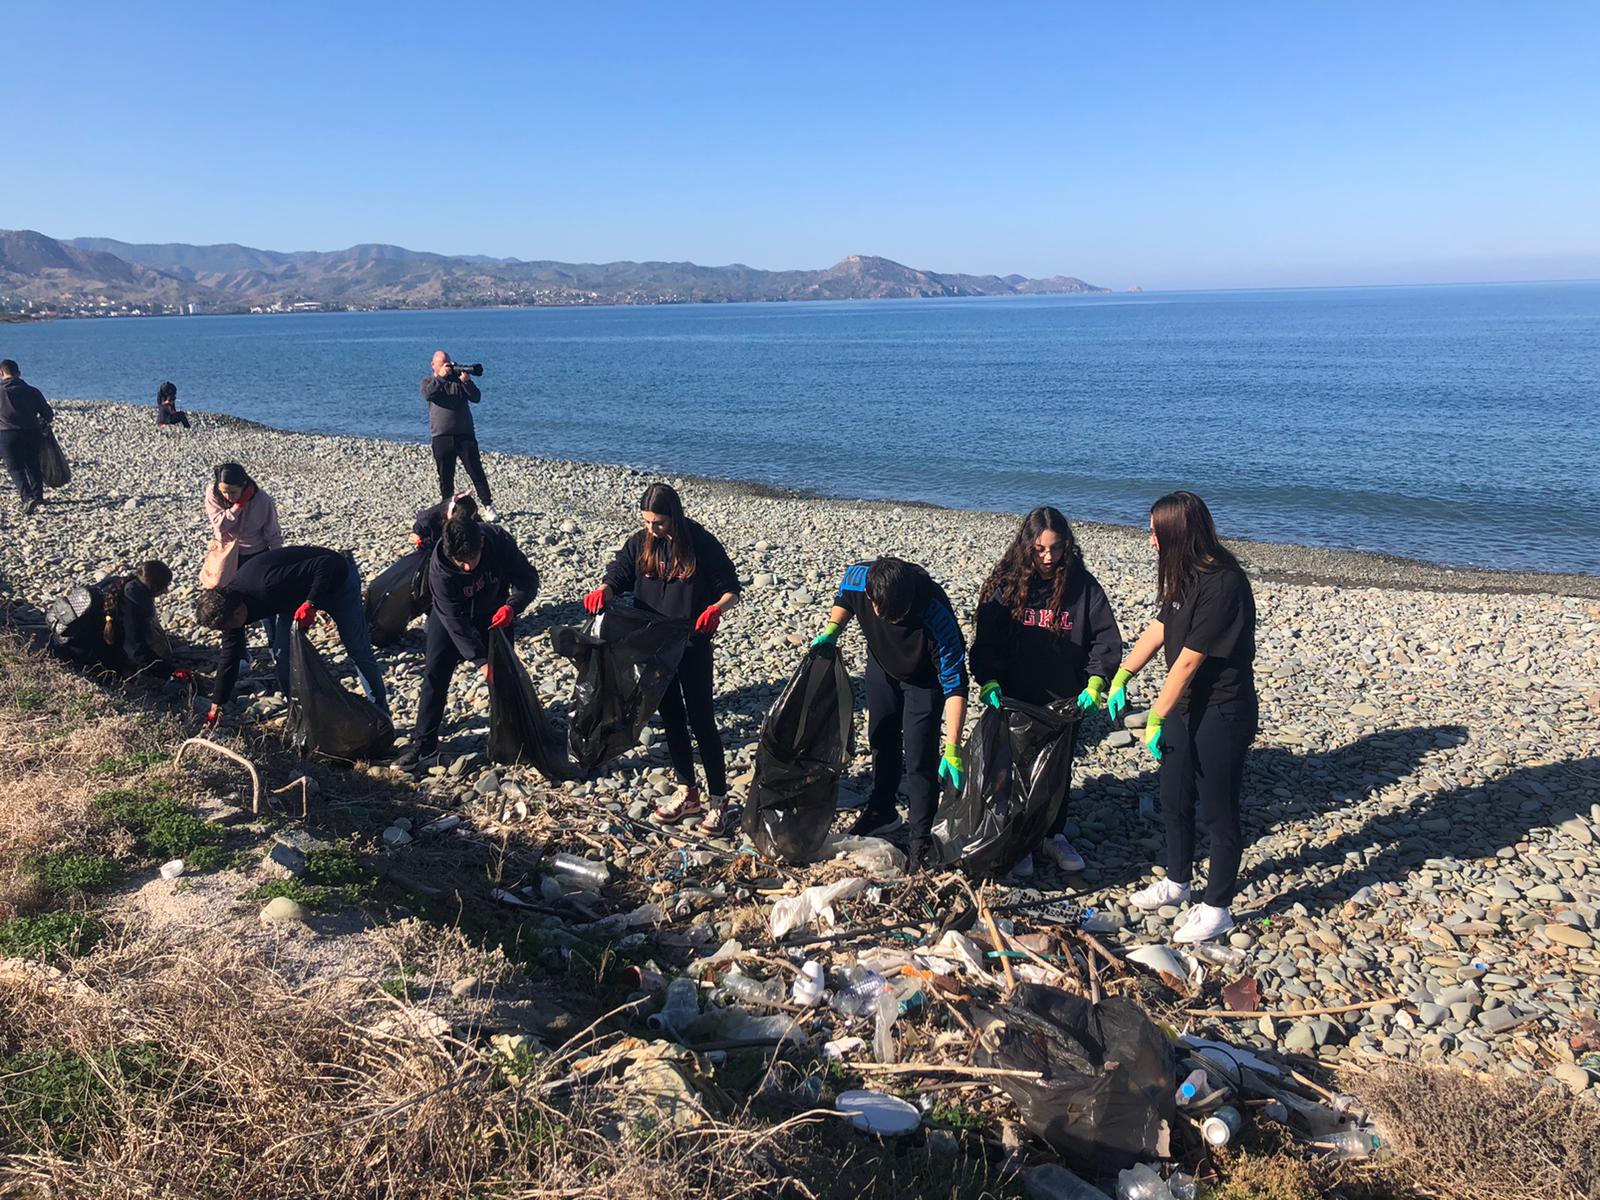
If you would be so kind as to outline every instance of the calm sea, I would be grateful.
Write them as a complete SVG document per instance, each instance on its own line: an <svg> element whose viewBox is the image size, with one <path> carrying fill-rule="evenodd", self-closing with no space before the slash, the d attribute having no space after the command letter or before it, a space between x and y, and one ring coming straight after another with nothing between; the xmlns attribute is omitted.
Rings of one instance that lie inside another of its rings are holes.
<svg viewBox="0 0 1600 1200"><path fill-rule="evenodd" d="M1006 299L101 320L0 327L0 355L20 359L28 378L52 396L151 403L162 379L177 382L183 407L219 410L290 429L424 439L427 421L416 387L435 347L486 365L478 427L484 448L777 483L840 495L925 500L948 506L1017 511L1048 501L1076 518L1141 525L1153 497L1181 485L1206 496L1225 535L1395 553L1449 564L1594 573L1600 570L1600 283Z"/></svg>

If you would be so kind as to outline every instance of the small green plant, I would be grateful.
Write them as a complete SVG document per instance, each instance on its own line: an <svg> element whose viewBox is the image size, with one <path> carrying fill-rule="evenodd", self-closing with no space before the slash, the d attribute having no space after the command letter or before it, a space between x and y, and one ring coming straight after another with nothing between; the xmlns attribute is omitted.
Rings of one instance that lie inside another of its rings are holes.
<svg viewBox="0 0 1600 1200"><path fill-rule="evenodd" d="M125 826L133 834L138 851L145 857L160 860L190 857L199 847L219 844L224 836L222 830L199 817L172 797L170 785L154 785L140 790L123 789L100 794L95 801L97 809L107 821Z"/></svg>
<svg viewBox="0 0 1600 1200"><path fill-rule="evenodd" d="M103 929L97 920L85 913L75 913L64 910L55 910L37 915L13 918L0 924L0 956L18 956L51 962L63 956L77 956L87 952L101 936Z"/></svg>
<svg viewBox="0 0 1600 1200"><path fill-rule="evenodd" d="M222 846L213 844L200 846L193 850L185 860L186 868L196 872L207 872L221 869L230 861L230 857Z"/></svg>
<svg viewBox="0 0 1600 1200"><path fill-rule="evenodd" d="M109 883L117 875L117 865L108 855L68 851L52 852L30 861L28 865L40 887L55 896L63 893L92 891Z"/></svg>
<svg viewBox="0 0 1600 1200"><path fill-rule="evenodd" d="M354 853L346 843L336 843L328 846L312 849L306 856L306 878L314 883L335 887L368 882L370 877L362 868Z"/></svg>
<svg viewBox="0 0 1600 1200"><path fill-rule="evenodd" d="M125 755L107 758L92 766L88 773L92 777L103 778L134 774L164 762L168 756L164 751L144 750Z"/></svg>
<svg viewBox="0 0 1600 1200"><path fill-rule="evenodd" d="M5 1103L0 1106L0 1144L61 1149L74 1156L83 1154L94 1131L114 1118L111 1090L151 1092L171 1082L175 1072L157 1044L144 1042L104 1049L88 1057L52 1047L26 1049L0 1058L0 1077L5 1080Z"/></svg>
<svg viewBox="0 0 1600 1200"><path fill-rule="evenodd" d="M43 688L33 685L24 685L13 692L9 699L10 704L17 709L26 712L40 711L45 708L50 694Z"/></svg>
<svg viewBox="0 0 1600 1200"><path fill-rule="evenodd" d="M987 1130L991 1122L987 1114L960 1105L947 1103L935 1105L929 1112L929 1119L932 1123L944 1126L959 1133L981 1133Z"/></svg>

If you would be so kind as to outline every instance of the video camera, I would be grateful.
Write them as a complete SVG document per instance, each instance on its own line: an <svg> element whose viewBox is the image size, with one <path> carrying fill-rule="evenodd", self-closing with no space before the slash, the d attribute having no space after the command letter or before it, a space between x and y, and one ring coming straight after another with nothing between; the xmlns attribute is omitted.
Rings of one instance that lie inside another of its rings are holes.
<svg viewBox="0 0 1600 1200"><path fill-rule="evenodd" d="M454 372L464 372L475 377L482 376L484 372L484 368L481 363L467 364L452 362L448 364L450 370Z"/></svg>

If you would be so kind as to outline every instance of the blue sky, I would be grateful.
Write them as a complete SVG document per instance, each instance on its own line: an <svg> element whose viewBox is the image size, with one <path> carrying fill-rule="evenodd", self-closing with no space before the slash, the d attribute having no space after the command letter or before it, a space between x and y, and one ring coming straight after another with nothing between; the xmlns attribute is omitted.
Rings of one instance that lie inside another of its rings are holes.
<svg viewBox="0 0 1600 1200"><path fill-rule="evenodd" d="M1076 275L1119 288L1231 287L1600 276L1600 5L1528 3L1150 4L453 4L96 5L25 1L7 7L6 181L0 226L140 241L237 242L278 249L331 249L373 240L444 252L572 260L672 259L782 267L823 267L850 253L880 254L927 269Z"/></svg>

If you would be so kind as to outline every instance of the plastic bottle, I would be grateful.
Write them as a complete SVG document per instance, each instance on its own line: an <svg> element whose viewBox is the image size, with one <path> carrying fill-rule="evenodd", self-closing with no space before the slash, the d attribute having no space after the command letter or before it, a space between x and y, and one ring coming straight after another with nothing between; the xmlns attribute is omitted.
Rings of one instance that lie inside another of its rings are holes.
<svg viewBox="0 0 1600 1200"><path fill-rule="evenodd" d="M1030 1200L1110 1200L1104 1192L1088 1183L1066 1168L1055 1163L1047 1163L1030 1168L1022 1172L1021 1179L1025 1191Z"/></svg>
<svg viewBox="0 0 1600 1200"><path fill-rule="evenodd" d="M1236 968L1243 964L1247 955L1245 951L1229 946L1210 943L1200 943L1189 947L1190 951L1211 964L1227 968Z"/></svg>
<svg viewBox="0 0 1600 1200"><path fill-rule="evenodd" d="M1126 1169L1119 1173L1116 1192L1117 1200L1172 1200L1172 1193L1159 1173L1144 1163L1137 1163L1134 1167Z"/></svg>
<svg viewBox="0 0 1600 1200"><path fill-rule="evenodd" d="M647 1018L647 1023L652 1028L680 1035L699 1014L698 999L698 986L693 979L678 977L668 986L665 1001L661 1010Z"/></svg>
<svg viewBox="0 0 1600 1200"><path fill-rule="evenodd" d="M1167 1183L1169 1191L1175 1200L1196 1200L1197 1192L1197 1187L1194 1177L1178 1171L1168 1178Z"/></svg>
<svg viewBox="0 0 1600 1200"><path fill-rule="evenodd" d="M843 986L836 990L831 1002L832 1007L843 1016L861 1016L876 1010L878 996L887 989L887 981L875 972L858 965L853 965L844 969L840 976Z"/></svg>
<svg viewBox="0 0 1600 1200"><path fill-rule="evenodd" d="M725 976L722 982L724 991L735 999L749 1004L762 1005L784 1001L785 991L780 982L773 980L759 980L734 971Z"/></svg>
<svg viewBox="0 0 1600 1200"><path fill-rule="evenodd" d="M597 890L609 882L609 868L603 863L598 863L583 857L566 853L559 853L545 859L543 864L546 870L581 887L591 890Z"/></svg>
<svg viewBox="0 0 1600 1200"><path fill-rule="evenodd" d="M792 988L792 998L795 1003L804 1007L811 1007L820 1002L825 990L825 974L821 964L813 960L808 960L802 966Z"/></svg>
<svg viewBox="0 0 1600 1200"><path fill-rule="evenodd" d="M1381 1138L1369 1129L1345 1129L1318 1139L1317 1144L1323 1148L1331 1150L1337 1159L1358 1159L1370 1157L1377 1153L1381 1146Z"/></svg>
<svg viewBox="0 0 1600 1200"><path fill-rule="evenodd" d="M1200 1097L1209 1093L1210 1089L1206 1071L1202 1068L1196 1068L1185 1078L1176 1091L1175 1098L1179 1107L1186 1107L1192 1104Z"/></svg>
<svg viewBox="0 0 1600 1200"><path fill-rule="evenodd" d="M1242 1117L1238 1110L1230 1105L1220 1108L1202 1124L1201 1131L1205 1142L1214 1148L1225 1146L1238 1134L1242 1126Z"/></svg>

